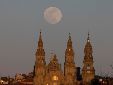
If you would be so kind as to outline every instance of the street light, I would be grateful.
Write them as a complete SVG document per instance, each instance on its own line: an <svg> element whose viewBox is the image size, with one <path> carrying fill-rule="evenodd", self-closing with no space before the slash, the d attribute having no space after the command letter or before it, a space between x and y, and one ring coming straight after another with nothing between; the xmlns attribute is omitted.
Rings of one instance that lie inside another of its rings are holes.
<svg viewBox="0 0 113 85"><path fill-rule="evenodd" d="M102 85L102 81L104 80L100 79L99 80L100 84Z"/></svg>

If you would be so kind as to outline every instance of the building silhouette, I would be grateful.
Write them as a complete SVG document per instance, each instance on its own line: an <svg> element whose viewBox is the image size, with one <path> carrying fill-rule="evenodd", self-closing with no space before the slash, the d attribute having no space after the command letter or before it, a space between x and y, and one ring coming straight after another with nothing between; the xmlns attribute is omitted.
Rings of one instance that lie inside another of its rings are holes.
<svg viewBox="0 0 113 85"><path fill-rule="evenodd" d="M89 37L89 33L88 32L88 36L86 44L84 50L85 56L84 56L82 72L82 79L80 76L80 68L76 68L76 65L74 59L74 53L71 37L70 33L69 32L69 37L67 42L67 46L65 52L65 57L64 68L64 72L61 68L61 64L58 62L57 55L55 54L52 55L49 64L46 64L45 59L45 52L42 39L42 35L40 31L40 33L38 43L38 45L35 56L36 56L36 59L34 67L34 78L33 85L89 85L89 83L90 83L92 79L94 79L95 74L95 70L93 66L93 59L92 52L92 48Z"/></svg>
<svg viewBox="0 0 113 85"><path fill-rule="evenodd" d="M80 71L80 67L76 67L76 69L77 73L76 71L77 81L81 81L82 79L82 77Z"/></svg>

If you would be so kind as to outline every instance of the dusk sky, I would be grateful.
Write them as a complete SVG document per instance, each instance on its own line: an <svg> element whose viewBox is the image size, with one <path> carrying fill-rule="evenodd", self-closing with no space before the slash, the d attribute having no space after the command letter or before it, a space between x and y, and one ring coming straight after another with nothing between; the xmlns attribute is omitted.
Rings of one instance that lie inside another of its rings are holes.
<svg viewBox="0 0 113 85"><path fill-rule="evenodd" d="M51 53L52 52L56 54L59 60L63 67L65 52L69 32L71 33L75 55L75 60L76 66L78 66L82 67L82 64L84 56L84 47L86 43L87 36L88 30L90 33L90 37L93 48L94 68L95 66L96 74L107 73L112 74L113 76L113 69L111 69L110 65L113 64L113 0L0 0L0 76L3 75L13 75L16 73L27 73L33 71L33 67L35 62L35 54L37 46L37 41L39 36L40 28L42 31L42 35L44 44L44 48L46 53L46 58L47 64L50 59ZM49 24L44 18L44 10L51 6L52 6L56 7L60 9L63 15L62 19L59 23L55 24Z"/></svg>

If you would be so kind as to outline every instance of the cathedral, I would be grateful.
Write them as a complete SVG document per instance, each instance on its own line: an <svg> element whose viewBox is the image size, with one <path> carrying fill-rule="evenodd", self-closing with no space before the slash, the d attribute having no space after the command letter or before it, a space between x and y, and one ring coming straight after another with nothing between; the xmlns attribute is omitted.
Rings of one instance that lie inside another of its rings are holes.
<svg viewBox="0 0 113 85"><path fill-rule="evenodd" d="M45 56L46 58L45 53L42 37L41 31L40 33L38 43L38 48L37 46L35 57L36 55L36 59L34 67L34 76L33 85L89 85L92 79L94 79L95 74L95 70L93 64L94 63L92 53L93 53L92 46L90 42L89 32L88 35L88 36L85 47L84 48L84 57L82 70L81 75L82 79L80 80L81 81L77 80L77 69L74 59L74 52L72 42L71 36L69 33L69 37L67 41L67 46L65 52L65 57L64 55L65 59L64 66L64 72L61 68L61 64L58 61L57 56L56 54L52 55L52 57L48 65L47 63L46 65Z"/></svg>

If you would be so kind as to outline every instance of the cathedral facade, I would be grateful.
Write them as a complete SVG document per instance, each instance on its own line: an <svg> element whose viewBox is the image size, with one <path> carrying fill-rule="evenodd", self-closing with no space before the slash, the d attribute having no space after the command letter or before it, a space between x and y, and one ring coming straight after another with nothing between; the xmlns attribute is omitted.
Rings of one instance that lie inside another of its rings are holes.
<svg viewBox="0 0 113 85"><path fill-rule="evenodd" d="M89 37L89 33L88 32L88 36L86 44L84 50L84 54L85 54L83 62L82 75L81 73L82 77L82 80L80 81L77 80L77 72L76 65L74 61L74 53L71 37L69 33L69 37L67 42L67 46L65 52L65 57L64 68L64 72L61 68L61 64L59 64L57 57L57 55L55 54L50 57L52 57L49 63L50 64L46 64L45 57L45 53L42 39L42 35L40 31L40 33L38 43L38 45L35 56L36 56L36 59L34 69L34 78L33 85L82 85L80 84L85 85L89 85L89 83L90 83L92 79L94 79L95 74L95 70L93 64L92 48Z"/></svg>

